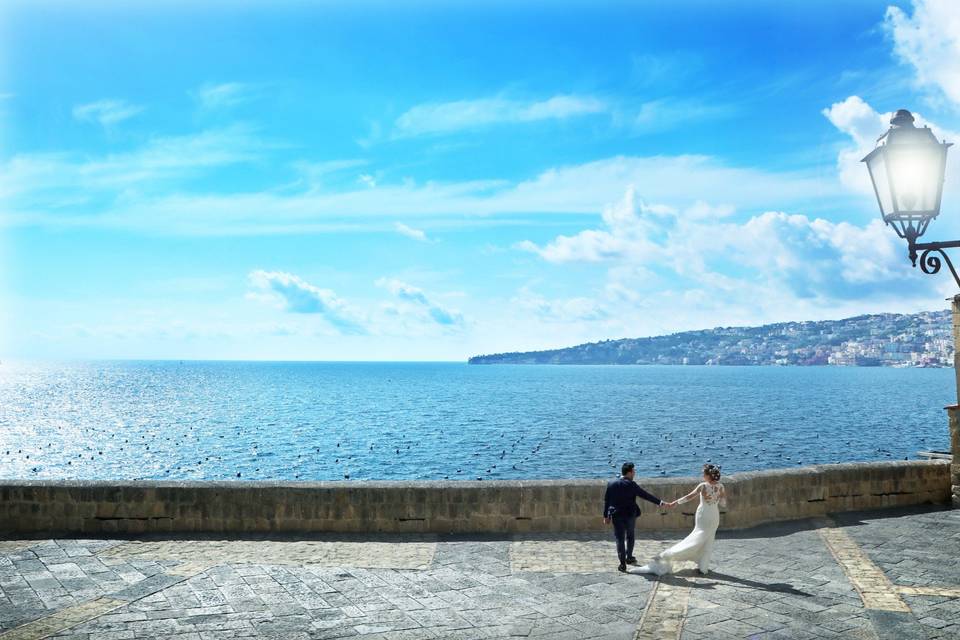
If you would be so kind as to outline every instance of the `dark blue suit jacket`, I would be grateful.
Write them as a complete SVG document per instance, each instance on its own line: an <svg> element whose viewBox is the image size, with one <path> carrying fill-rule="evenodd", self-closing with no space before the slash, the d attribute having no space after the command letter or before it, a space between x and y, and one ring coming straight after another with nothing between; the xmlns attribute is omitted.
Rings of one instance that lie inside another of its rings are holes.
<svg viewBox="0 0 960 640"><path fill-rule="evenodd" d="M605 495L603 516L608 517L637 517L642 513L635 499L639 497L659 506L663 502L658 498L647 492L632 480L622 477L608 483Z"/></svg>

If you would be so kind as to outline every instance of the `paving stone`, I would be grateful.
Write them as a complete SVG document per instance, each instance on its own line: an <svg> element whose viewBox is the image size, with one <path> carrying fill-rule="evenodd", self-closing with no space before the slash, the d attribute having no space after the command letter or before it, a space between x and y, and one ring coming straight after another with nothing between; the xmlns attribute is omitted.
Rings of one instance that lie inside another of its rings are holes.
<svg viewBox="0 0 960 640"><path fill-rule="evenodd" d="M112 594L112 597L120 600L131 601L138 600L183 581L182 577L158 574L148 577L143 580Z"/></svg>

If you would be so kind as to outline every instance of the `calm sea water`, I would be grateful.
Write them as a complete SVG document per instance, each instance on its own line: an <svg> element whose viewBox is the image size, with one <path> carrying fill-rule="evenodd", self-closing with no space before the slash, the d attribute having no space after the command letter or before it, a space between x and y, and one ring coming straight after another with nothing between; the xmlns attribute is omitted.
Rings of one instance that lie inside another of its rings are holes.
<svg viewBox="0 0 960 640"><path fill-rule="evenodd" d="M46 364L4 362L0 367L0 478L247 479L496 479L611 476L625 458L637 462L641 476L693 475L705 461L721 462L725 472L843 461L914 458L918 450L948 448L948 433L944 406L954 401L953 369L600 366L478 366L421 363L106 362Z"/></svg>

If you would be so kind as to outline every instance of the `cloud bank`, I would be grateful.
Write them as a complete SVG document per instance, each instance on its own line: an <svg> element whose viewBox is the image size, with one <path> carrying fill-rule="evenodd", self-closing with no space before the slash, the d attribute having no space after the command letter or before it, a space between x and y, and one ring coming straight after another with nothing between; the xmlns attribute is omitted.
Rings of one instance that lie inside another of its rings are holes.
<svg viewBox="0 0 960 640"><path fill-rule="evenodd" d="M727 219L731 211L723 207L711 207L704 203L685 209L643 203L631 187L621 200L603 209L602 225L570 236L562 235L543 245L524 240L517 248L533 253L548 262L557 264L600 263L609 266L608 282L614 290L630 291L638 282L628 274L642 273L645 280L653 270L670 271L678 282L688 281L726 290L741 288L748 291L759 282L786 291L797 298L814 299L827 306L832 301L904 294L919 295L930 292L932 283L904 277L903 248L897 238L878 219L862 226L770 210L740 222Z"/></svg>
<svg viewBox="0 0 960 640"><path fill-rule="evenodd" d="M918 85L933 89L955 105L960 104L960 13L955 0L915 0L913 14L909 15L900 8L892 6L887 9L885 25L894 42L894 51L901 61L913 67Z"/></svg>

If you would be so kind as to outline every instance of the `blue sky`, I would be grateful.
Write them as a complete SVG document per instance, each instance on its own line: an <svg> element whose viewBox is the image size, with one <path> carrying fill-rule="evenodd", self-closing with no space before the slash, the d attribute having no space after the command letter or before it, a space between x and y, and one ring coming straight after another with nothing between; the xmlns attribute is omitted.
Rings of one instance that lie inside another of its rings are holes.
<svg viewBox="0 0 960 640"><path fill-rule="evenodd" d="M960 7L947 0L861 2L308 3L290 2L126 3L6 2L0 19L0 357L431 360L716 326L941 308L952 283L912 271L893 232L882 227L859 159L885 129L890 111L907 106L950 141L960 129ZM955 238L959 172L950 166L944 211L929 235Z"/></svg>

